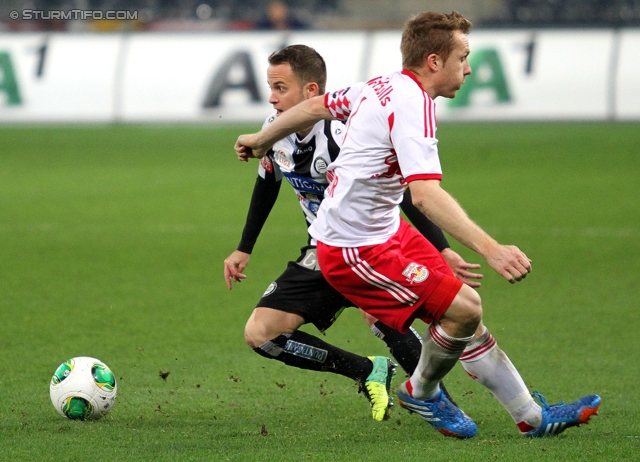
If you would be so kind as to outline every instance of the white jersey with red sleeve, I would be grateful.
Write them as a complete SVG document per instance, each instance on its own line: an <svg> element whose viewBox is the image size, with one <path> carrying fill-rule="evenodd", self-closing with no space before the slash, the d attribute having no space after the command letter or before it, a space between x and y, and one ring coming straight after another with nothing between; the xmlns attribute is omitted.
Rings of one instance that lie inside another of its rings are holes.
<svg viewBox="0 0 640 462"><path fill-rule="evenodd" d="M400 228L399 206L407 183L419 179L441 179L442 173L437 149L435 104L411 72L405 70L372 79L345 89L325 95L325 105L335 118L347 121L344 142L337 160L330 165L327 174L330 183L316 219L308 230L314 238L326 244L341 247L355 247L384 243Z"/></svg>

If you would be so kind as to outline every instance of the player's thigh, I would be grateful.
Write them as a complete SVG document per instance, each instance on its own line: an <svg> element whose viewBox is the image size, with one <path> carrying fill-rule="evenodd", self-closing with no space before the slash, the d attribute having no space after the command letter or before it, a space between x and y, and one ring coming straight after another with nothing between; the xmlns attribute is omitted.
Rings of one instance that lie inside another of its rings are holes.
<svg viewBox="0 0 640 462"><path fill-rule="evenodd" d="M289 262L287 268L277 280L271 283L256 306L263 307L298 315L304 319L304 323L312 323L322 332L331 326L345 307L353 305L329 284L318 269L310 269L297 262Z"/></svg>

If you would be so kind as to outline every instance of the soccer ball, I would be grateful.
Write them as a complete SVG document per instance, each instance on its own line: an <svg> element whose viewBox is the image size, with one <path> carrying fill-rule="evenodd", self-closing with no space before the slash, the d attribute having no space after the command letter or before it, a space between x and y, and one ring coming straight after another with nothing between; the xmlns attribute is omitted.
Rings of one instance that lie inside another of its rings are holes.
<svg viewBox="0 0 640 462"><path fill-rule="evenodd" d="M117 385L114 375L107 365L98 359L90 357L75 357L64 362L57 368L50 382L50 398L55 408L61 415L74 420L98 419L107 413L113 405L116 397Z"/></svg>

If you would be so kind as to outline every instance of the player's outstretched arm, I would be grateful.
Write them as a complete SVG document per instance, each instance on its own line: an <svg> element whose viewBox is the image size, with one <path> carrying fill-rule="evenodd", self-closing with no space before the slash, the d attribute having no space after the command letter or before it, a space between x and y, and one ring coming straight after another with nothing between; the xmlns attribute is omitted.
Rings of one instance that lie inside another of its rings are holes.
<svg viewBox="0 0 640 462"><path fill-rule="evenodd" d="M400 207L412 223L417 230L426 237L443 256L451 268L458 279L471 287L476 288L480 287L482 283L475 281L483 278L483 274L474 273L468 270L475 269L479 269L481 265L468 263L456 252L451 249L447 240L443 232L417 208L413 204L410 188L406 188Z"/></svg>
<svg viewBox="0 0 640 462"><path fill-rule="evenodd" d="M224 272L225 280L229 289L232 289L232 282L239 282L247 277L242 272L248 264L250 256L262 229L278 197L281 184L281 180L276 180L273 173L265 172L265 179L258 175L253 191L248 213L240 242L237 248L224 262Z"/></svg>
<svg viewBox="0 0 640 462"><path fill-rule="evenodd" d="M324 105L324 95L311 98L304 101L279 115L276 120L264 128L259 132L252 134L241 135L236 142L234 148L240 161L246 161L250 158L262 158L273 144L277 141L291 134L305 129L324 119L333 119L332 115Z"/></svg>
<svg viewBox="0 0 640 462"><path fill-rule="evenodd" d="M464 245L480 254L493 269L512 283L522 280L531 270L531 260L519 249L515 246L502 245L497 242L472 221L456 200L440 187L440 182L436 180L419 180L410 182L411 191L414 205L438 226Z"/></svg>

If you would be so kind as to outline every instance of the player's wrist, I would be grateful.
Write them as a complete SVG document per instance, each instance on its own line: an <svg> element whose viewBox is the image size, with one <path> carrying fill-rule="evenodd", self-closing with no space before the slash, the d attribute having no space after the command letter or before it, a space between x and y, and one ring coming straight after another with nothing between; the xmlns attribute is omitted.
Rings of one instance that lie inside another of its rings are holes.
<svg viewBox="0 0 640 462"><path fill-rule="evenodd" d="M476 247L476 252L486 260L495 252L500 248L500 244L492 238L487 235Z"/></svg>

